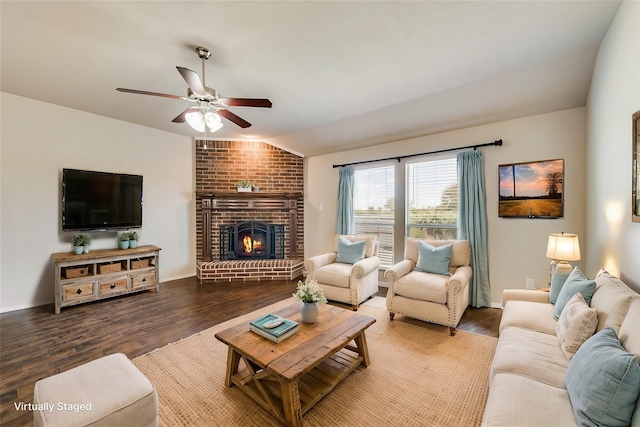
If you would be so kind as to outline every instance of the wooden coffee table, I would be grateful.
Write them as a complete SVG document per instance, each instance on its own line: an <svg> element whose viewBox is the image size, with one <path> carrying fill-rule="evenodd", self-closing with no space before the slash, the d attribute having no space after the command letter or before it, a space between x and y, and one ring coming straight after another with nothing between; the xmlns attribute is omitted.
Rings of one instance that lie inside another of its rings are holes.
<svg viewBox="0 0 640 427"><path fill-rule="evenodd" d="M318 320L315 324L303 324L300 319L300 302L270 313L297 321L300 326L299 332L277 344L250 331L249 321L218 333L214 336L229 346L225 383L226 387L237 386L287 426L303 426L302 416L326 395L343 379L359 365L368 366L370 362L364 331L375 322L374 318L358 314L352 311L325 304L321 305ZM244 362L244 368L239 370L240 359Z"/></svg>

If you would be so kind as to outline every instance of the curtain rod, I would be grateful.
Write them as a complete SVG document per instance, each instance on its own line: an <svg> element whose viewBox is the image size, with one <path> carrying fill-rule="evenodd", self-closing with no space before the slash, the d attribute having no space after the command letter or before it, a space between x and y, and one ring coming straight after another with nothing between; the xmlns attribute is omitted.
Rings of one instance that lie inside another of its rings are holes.
<svg viewBox="0 0 640 427"><path fill-rule="evenodd" d="M333 168L335 168L353 165L392 160L396 160L399 162L403 159L407 158L440 153L452 151L468 149L472 148L475 150L480 147L491 146L502 146L503 143L502 138L493 142L462 147L445 149L423 153L392 157L374 160L370 160L337 165L333 165Z"/></svg>

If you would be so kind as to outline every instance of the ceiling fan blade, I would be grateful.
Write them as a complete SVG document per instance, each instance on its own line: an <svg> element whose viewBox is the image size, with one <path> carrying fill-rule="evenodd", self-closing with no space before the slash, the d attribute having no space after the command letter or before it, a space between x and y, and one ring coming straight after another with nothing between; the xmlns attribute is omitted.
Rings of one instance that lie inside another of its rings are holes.
<svg viewBox="0 0 640 427"><path fill-rule="evenodd" d="M223 103L228 106L239 106L256 107L271 108L272 104L270 100L266 99L241 98L219 98Z"/></svg>
<svg viewBox="0 0 640 427"><path fill-rule="evenodd" d="M180 96L167 94L152 92L136 90L132 89L120 88L116 88L117 91L128 93L139 94L155 96L170 98L175 99L185 100L189 101L189 98L184 97Z"/></svg>
<svg viewBox="0 0 640 427"><path fill-rule="evenodd" d="M204 97L207 93L202 83L200 78L197 73L193 71L183 67L176 67L191 90L195 94L199 96Z"/></svg>
<svg viewBox="0 0 640 427"><path fill-rule="evenodd" d="M195 107L194 105L194 107L190 107L188 108L179 115L172 120L172 122L177 123L182 123L186 122L186 118L185 115L190 112L193 111L197 111L199 107Z"/></svg>
<svg viewBox="0 0 640 427"><path fill-rule="evenodd" d="M239 126L243 128L247 128L251 126L251 123L250 123L236 115L228 110L224 109L220 109L216 111L218 112L217 113L222 116Z"/></svg>

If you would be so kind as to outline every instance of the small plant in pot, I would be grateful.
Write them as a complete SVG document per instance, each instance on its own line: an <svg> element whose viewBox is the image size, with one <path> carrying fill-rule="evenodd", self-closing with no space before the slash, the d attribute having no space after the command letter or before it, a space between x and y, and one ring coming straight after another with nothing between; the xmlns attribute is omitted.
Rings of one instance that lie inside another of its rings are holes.
<svg viewBox="0 0 640 427"><path fill-rule="evenodd" d="M137 232L134 231L129 233L129 248L136 248L139 238L139 236Z"/></svg>
<svg viewBox="0 0 640 427"><path fill-rule="evenodd" d="M83 253L84 247L84 241L82 235L74 235L71 242L72 243L73 251L75 254L79 254Z"/></svg>
<svg viewBox="0 0 640 427"><path fill-rule="evenodd" d="M328 302L324 295L323 291L315 280L313 280L308 283L304 283L303 281L298 281L297 289L293 296L302 302L301 311L301 320L305 323L315 323L319 312L319 304Z"/></svg>
<svg viewBox="0 0 640 427"><path fill-rule="evenodd" d="M92 242L92 238L88 234L84 234L80 235L81 239L82 239L83 253L89 253L89 248Z"/></svg>
<svg viewBox="0 0 640 427"><path fill-rule="evenodd" d="M119 235L119 248L122 249L128 249L129 247L129 239L130 233L126 232L124 232Z"/></svg>
<svg viewBox="0 0 640 427"><path fill-rule="evenodd" d="M254 185L252 181L248 180L241 180L236 183L235 186L238 192L251 192Z"/></svg>

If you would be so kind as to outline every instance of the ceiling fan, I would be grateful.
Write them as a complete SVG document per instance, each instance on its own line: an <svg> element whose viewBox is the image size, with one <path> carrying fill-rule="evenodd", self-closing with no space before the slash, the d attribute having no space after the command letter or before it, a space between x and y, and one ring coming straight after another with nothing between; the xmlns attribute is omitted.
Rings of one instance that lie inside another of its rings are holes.
<svg viewBox="0 0 640 427"><path fill-rule="evenodd" d="M188 108L171 121L178 123L186 122L197 131L201 132L205 131L205 124L213 133L222 127L221 116L243 128L247 128L252 125L226 108L238 106L271 108L272 104L268 99L246 98L221 98L216 90L205 86L205 60L210 59L211 53L207 48L197 46L195 50L202 61L202 81L196 72L183 67L176 67L188 86L187 97L182 96L122 88L115 89L121 92L157 96L182 100L197 104Z"/></svg>

